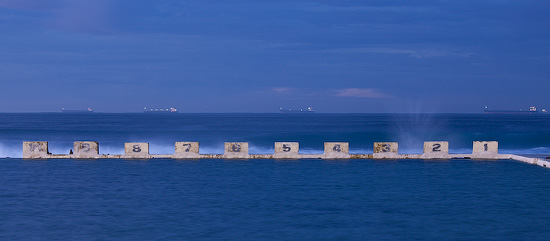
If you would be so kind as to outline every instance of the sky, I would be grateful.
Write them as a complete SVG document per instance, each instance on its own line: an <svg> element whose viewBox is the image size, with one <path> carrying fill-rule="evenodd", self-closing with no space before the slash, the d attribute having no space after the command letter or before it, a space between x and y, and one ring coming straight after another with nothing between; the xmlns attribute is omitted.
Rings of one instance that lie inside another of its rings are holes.
<svg viewBox="0 0 550 241"><path fill-rule="evenodd" d="M525 109L532 105L550 110L550 0L442 0L438 1L382 0L363 1L337 0L154 0L0 0L0 112L55 112L64 109L93 109L98 112L140 112L145 107L176 107L182 113L213 112L278 112L280 107L296 109L310 106L321 113L480 113L486 105L493 109Z"/></svg>

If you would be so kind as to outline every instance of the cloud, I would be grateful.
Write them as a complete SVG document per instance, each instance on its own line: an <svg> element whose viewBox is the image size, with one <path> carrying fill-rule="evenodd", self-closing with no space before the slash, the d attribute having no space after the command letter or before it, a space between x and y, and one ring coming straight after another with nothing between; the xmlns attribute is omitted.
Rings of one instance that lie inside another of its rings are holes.
<svg viewBox="0 0 550 241"><path fill-rule="evenodd" d="M334 96L347 97L370 98L388 98L392 97L392 96L377 92L376 90L368 88L346 88L348 89L336 90L337 94Z"/></svg>
<svg viewBox="0 0 550 241"><path fill-rule="evenodd" d="M113 4L104 0L96 0L92 1L84 0L78 1L71 1L58 8L54 12L54 17L50 23L52 25L56 28L71 32L84 33L106 33L112 31L113 12Z"/></svg>
<svg viewBox="0 0 550 241"><path fill-rule="evenodd" d="M42 0L22 0L18 1L8 0L0 0L0 8L16 9L30 12L39 13L36 18L38 25L70 32L83 33L99 33L103 34L112 32L115 13L116 1L104 0L50 0L46 1Z"/></svg>
<svg viewBox="0 0 550 241"><path fill-rule="evenodd" d="M3 8L7 8L23 10L35 10L50 9L58 7L62 4L62 2L58 0L50 0L46 1L42 0L0 0L0 7Z"/></svg>
<svg viewBox="0 0 550 241"><path fill-rule="evenodd" d="M294 90L294 88L284 87L277 87L270 89L274 92L279 93L286 93L290 92Z"/></svg>
<svg viewBox="0 0 550 241"><path fill-rule="evenodd" d="M382 6L376 6L368 5L370 6L359 5L343 6L324 4L309 4L302 6L301 10L308 11L357 11L380 12L422 12L434 10L429 6L410 6L402 5L390 6L386 5Z"/></svg>
<svg viewBox="0 0 550 241"><path fill-rule="evenodd" d="M377 47L372 48L342 48L321 50L316 52L330 53L343 54L366 53L381 54L400 54L407 55L410 57L422 59L423 58L450 57L462 57L466 58L475 54L472 52L464 52L462 53L454 51L441 49L403 49L397 48Z"/></svg>

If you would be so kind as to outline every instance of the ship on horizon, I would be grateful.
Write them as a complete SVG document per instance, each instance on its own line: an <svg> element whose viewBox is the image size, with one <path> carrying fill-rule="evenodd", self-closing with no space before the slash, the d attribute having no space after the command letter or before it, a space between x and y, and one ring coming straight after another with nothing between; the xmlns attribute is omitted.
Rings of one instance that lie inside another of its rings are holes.
<svg viewBox="0 0 550 241"><path fill-rule="evenodd" d="M536 107L537 106L530 106L528 110L518 109L520 110L490 110L487 105L484 108L484 113L491 114L538 114L539 112ZM541 109L542 114L547 112L546 109Z"/></svg>
<svg viewBox="0 0 550 241"><path fill-rule="evenodd" d="M168 108L150 108L144 107L144 113L178 113L178 112L177 108L172 107Z"/></svg>
<svg viewBox="0 0 550 241"><path fill-rule="evenodd" d="M305 109L286 109L282 107L279 108L281 109L279 109L281 113L314 113L315 111L312 107L308 107L308 108L304 110Z"/></svg>
<svg viewBox="0 0 550 241"><path fill-rule="evenodd" d="M93 113L93 109L92 108L88 108L85 110L70 110L63 108L61 108L61 112L64 113Z"/></svg>

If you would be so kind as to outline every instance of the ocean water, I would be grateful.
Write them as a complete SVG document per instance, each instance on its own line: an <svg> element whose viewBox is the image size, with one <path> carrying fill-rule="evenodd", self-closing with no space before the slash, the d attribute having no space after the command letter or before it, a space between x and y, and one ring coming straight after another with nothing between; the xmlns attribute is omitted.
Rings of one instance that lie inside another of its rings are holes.
<svg viewBox="0 0 550 241"><path fill-rule="evenodd" d="M286 114L279 113L267 114L79 114L49 113L45 114L0 114L0 157L22 157L22 141L48 141L51 153L68 154L74 142L83 140L98 141L100 145L100 153L124 154L124 142L149 142L151 154L174 154L174 142L179 141L200 141L200 154L222 154L224 141L247 141L250 145L250 154L273 153L275 141L299 141L301 153L323 153L323 141L339 141L350 142L350 153L372 153L374 141L399 141L399 153L422 153L423 141L450 141L450 153L472 153L472 141L481 140L498 140L500 153L539 154L550 153L550 115L496 115L474 114Z"/></svg>
<svg viewBox="0 0 550 241"><path fill-rule="evenodd" d="M550 200L550 169L508 160L491 161L455 160L303 160L173 160L169 159L139 160L21 160L22 141L48 141L52 153L68 153L73 141L84 140L99 141L101 153L123 153L123 142L149 142L153 154L169 154L174 152L174 141L200 141L201 153L223 153L223 141L249 141L252 153L272 153L274 141L299 141L302 153L322 153L323 141L348 141L352 153L370 153L373 141L399 141L400 153L422 153L422 141L445 140L450 142L450 153L470 153L473 140L498 140L501 153L523 153L545 155L550 152L550 115L521 116L508 115L424 114L201 114L152 115L142 114L74 114L46 113L42 114L0 114L0 240L307 240L439 240L443 239L478 240L549 240Z"/></svg>

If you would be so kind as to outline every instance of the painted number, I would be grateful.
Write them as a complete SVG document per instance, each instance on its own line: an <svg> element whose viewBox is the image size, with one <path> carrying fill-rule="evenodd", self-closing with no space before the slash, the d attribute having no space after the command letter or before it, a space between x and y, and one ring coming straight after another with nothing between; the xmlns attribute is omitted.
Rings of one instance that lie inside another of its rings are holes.
<svg viewBox="0 0 550 241"><path fill-rule="evenodd" d="M184 145L182 146L187 148L183 151L188 152L189 152L191 148L191 144L182 144Z"/></svg>
<svg viewBox="0 0 550 241"><path fill-rule="evenodd" d="M390 152L391 145L389 144L382 144L382 152Z"/></svg>
<svg viewBox="0 0 550 241"><path fill-rule="evenodd" d="M488 145L486 142L484 145L484 151L487 152L488 150Z"/></svg>
<svg viewBox="0 0 550 241"><path fill-rule="evenodd" d="M441 150L441 144L433 144L433 147L432 151L435 152L440 152Z"/></svg>
<svg viewBox="0 0 550 241"><path fill-rule="evenodd" d="M90 144L88 143L82 143L80 146L81 151L86 152L90 151Z"/></svg>
<svg viewBox="0 0 550 241"><path fill-rule="evenodd" d="M132 148L133 148L132 151L135 152L141 152L141 148L140 145L133 145Z"/></svg>
<svg viewBox="0 0 550 241"><path fill-rule="evenodd" d="M38 144L30 143L29 146L31 152L34 152L38 147L39 149L39 145Z"/></svg>
<svg viewBox="0 0 550 241"><path fill-rule="evenodd" d="M232 152L241 152L241 145L239 144L232 144L231 149Z"/></svg>
<svg viewBox="0 0 550 241"><path fill-rule="evenodd" d="M341 145L340 144L336 144L333 148L333 151L337 152L341 152L342 150L341 149Z"/></svg>
<svg viewBox="0 0 550 241"><path fill-rule="evenodd" d="M282 147L282 151L285 152L290 152L291 151L291 147L287 144L283 144Z"/></svg>

